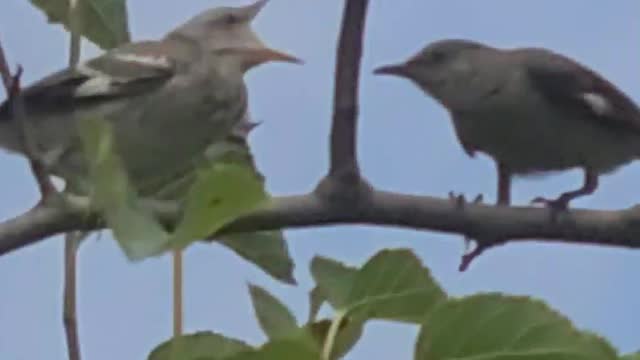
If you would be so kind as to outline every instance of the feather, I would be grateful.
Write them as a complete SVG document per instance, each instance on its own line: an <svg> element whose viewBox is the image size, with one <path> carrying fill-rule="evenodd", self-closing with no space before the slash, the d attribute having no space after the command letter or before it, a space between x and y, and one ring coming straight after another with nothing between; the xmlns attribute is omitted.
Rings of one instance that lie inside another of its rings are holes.
<svg viewBox="0 0 640 360"><path fill-rule="evenodd" d="M576 112L581 113L586 120L599 121L602 125L629 130L640 133L640 110L634 102L613 84L592 70L581 64L562 55L544 49L528 48L513 51L525 65L531 82L547 100L554 104L562 111Z"/></svg>
<svg viewBox="0 0 640 360"><path fill-rule="evenodd" d="M163 85L176 74L175 65L171 56L176 50L170 43L145 41L147 42L132 43L111 51L78 66L60 71L45 78L24 89L22 95L29 115L45 113L51 114L63 113L76 108L126 97L147 93ZM7 119L9 113L7 104L3 103L0 107L0 119Z"/></svg>

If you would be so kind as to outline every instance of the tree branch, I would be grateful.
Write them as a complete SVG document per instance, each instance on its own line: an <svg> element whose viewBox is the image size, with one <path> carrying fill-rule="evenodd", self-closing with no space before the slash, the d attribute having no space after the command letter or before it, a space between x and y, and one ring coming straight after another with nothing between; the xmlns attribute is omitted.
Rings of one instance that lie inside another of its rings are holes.
<svg viewBox="0 0 640 360"><path fill-rule="evenodd" d="M346 0L336 60L336 77L334 89L334 99L333 118L331 136L331 159L329 177L341 181L346 181L350 183L356 182L361 178L357 158L357 127L359 76L362 53L362 46L368 0Z"/></svg>
<svg viewBox="0 0 640 360"><path fill-rule="evenodd" d="M232 233L341 224L362 224L401 227L419 230L428 230L461 235L477 239L478 245L489 246L501 244L505 238L509 242L533 240L537 241L601 245L630 248L640 248L640 206L618 211L604 211L580 209L571 210L553 222L549 209L528 207L501 207L478 204L467 204L461 207L454 201L426 196L418 196L382 191L372 191L371 196L346 207L344 203L334 204L316 194L276 197L270 207L235 220L212 237ZM85 204L77 203L66 207L43 205L0 225L0 255L4 254L52 236L75 230L98 230L102 228L96 220L98 214L91 214ZM174 224L179 218L179 210L173 205L150 201L147 206L166 224Z"/></svg>

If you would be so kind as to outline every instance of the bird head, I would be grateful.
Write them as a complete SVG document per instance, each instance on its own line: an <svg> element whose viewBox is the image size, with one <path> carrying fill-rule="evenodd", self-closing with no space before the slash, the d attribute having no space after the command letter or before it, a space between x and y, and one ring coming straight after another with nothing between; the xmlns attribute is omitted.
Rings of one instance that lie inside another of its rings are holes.
<svg viewBox="0 0 640 360"><path fill-rule="evenodd" d="M411 80L426 92L442 102L446 102L447 98L458 93L461 87L468 86L468 82L474 75L477 69L474 65L474 53L492 48L476 42L465 40L452 39L436 41L430 44L404 62L380 67L374 70L374 74L399 76Z"/></svg>
<svg viewBox="0 0 640 360"><path fill-rule="evenodd" d="M195 16L171 32L168 36L175 36L188 39L196 43L206 53L212 54L239 66L241 71L245 72L254 67L267 62L276 61L295 63L303 62L292 55L270 48L263 43L251 27L252 22L269 0L259 0L252 4L241 7L218 7L207 10Z"/></svg>

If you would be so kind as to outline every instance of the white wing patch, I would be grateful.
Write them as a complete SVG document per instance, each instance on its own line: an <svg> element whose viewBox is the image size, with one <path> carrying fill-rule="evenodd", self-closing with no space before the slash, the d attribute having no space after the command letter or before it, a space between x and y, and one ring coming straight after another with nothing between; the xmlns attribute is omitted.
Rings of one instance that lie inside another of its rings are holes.
<svg viewBox="0 0 640 360"><path fill-rule="evenodd" d="M86 81L81 85L75 89L75 97L82 97L99 96L108 94L112 92L114 88L113 85L113 79L108 77L102 76L97 76L99 77L94 77Z"/></svg>
<svg viewBox="0 0 640 360"><path fill-rule="evenodd" d="M101 71L91 67L85 63L77 65L76 70L82 74L85 75L89 77L108 77L107 74Z"/></svg>
<svg viewBox="0 0 640 360"><path fill-rule="evenodd" d="M158 68L164 68L168 69L171 68L171 63L166 57L162 56L156 56L158 57L150 56L139 55L128 53L117 53L113 55L115 59L125 62L136 63L142 65L150 66Z"/></svg>
<svg viewBox="0 0 640 360"><path fill-rule="evenodd" d="M606 114L610 112L611 106L608 100L603 96L597 93L583 93L582 96L583 99L592 110L596 114L601 116Z"/></svg>
<svg viewBox="0 0 640 360"><path fill-rule="evenodd" d="M81 64L76 67L77 71L89 77L90 78L75 89L74 94L77 97L83 97L98 96L106 94L113 90L112 82L114 80L105 73L86 64Z"/></svg>
<svg viewBox="0 0 640 360"><path fill-rule="evenodd" d="M107 95L113 93L118 90L118 86L127 82L128 78L122 76L118 77L95 68L89 65L89 63L84 63L77 66L76 71L90 78L76 88L74 93L76 97L85 97ZM155 69L161 69L163 70L172 68L172 64L168 58L164 56L156 56L142 55L124 52L118 53L117 52L110 55L112 61L124 63L125 68L127 63L131 66L135 65Z"/></svg>

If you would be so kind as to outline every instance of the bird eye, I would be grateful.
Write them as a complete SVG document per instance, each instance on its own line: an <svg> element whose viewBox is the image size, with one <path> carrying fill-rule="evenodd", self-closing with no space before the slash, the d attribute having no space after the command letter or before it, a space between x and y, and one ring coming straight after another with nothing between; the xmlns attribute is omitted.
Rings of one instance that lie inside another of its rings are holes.
<svg viewBox="0 0 640 360"><path fill-rule="evenodd" d="M446 55L444 52L440 51L433 51L429 57L432 63L440 63L444 61L446 57Z"/></svg>
<svg viewBox="0 0 640 360"><path fill-rule="evenodd" d="M239 20L237 16L233 14L228 14L224 16L223 21L224 23L228 25L232 25L238 22Z"/></svg>

